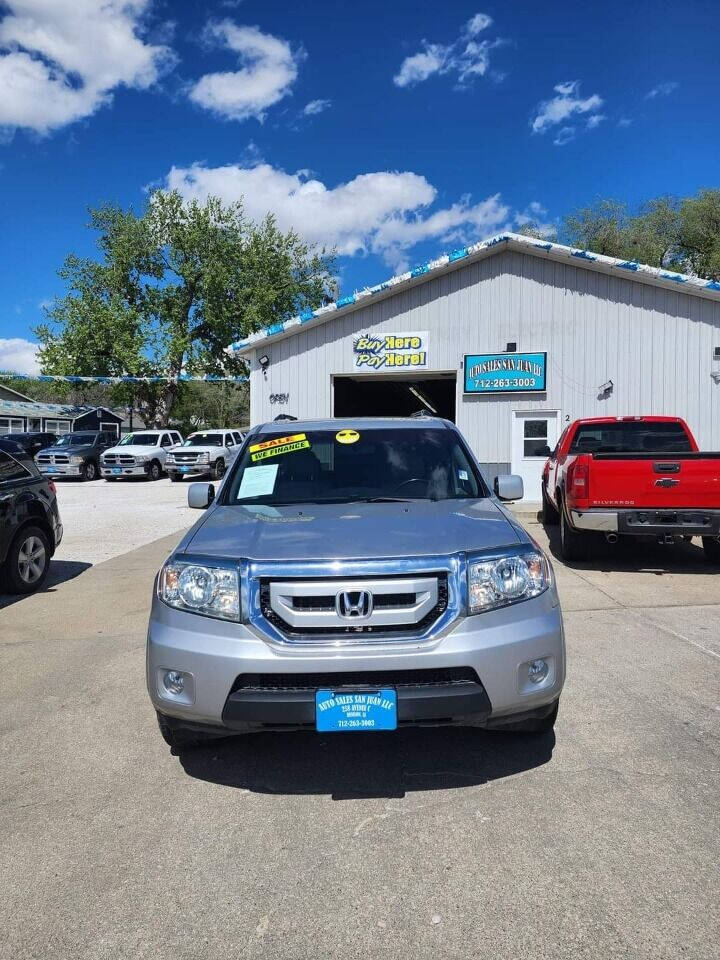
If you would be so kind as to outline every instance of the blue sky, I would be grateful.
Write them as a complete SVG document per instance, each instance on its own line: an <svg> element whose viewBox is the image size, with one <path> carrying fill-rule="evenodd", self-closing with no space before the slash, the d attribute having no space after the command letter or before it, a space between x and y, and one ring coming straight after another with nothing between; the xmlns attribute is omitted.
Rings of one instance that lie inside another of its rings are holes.
<svg viewBox="0 0 720 960"><path fill-rule="evenodd" d="M348 292L464 242L520 225L528 216L551 226L571 209L605 195L637 203L661 193L689 194L704 186L719 186L717 7L707 2L602 3L466 2L290 2L215 0L8 0L0 5L0 181L2 188L0 367L33 370L32 327L42 320L42 304L63 291L56 272L67 253L92 254L94 237L85 227L88 207L108 200L140 209L149 186L175 185L189 197L216 193L228 200L244 195L250 213L258 217L269 209L312 241L338 247L341 288Z"/></svg>

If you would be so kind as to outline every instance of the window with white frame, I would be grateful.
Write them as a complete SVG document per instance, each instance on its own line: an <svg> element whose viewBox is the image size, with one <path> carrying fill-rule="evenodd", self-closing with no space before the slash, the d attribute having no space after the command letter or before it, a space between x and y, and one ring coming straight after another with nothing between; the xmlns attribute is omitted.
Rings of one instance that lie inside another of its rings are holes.
<svg viewBox="0 0 720 960"><path fill-rule="evenodd" d="M70 421L66 420L61 420L45 419L45 431L61 435L71 432L72 426Z"/></svg>
<svg viewBox="0 0 720 960"><path fill-rule="evenodd" d="M22 418L0 418L0 436L15 433L23 432L25 428L24 421Z"/></svg>

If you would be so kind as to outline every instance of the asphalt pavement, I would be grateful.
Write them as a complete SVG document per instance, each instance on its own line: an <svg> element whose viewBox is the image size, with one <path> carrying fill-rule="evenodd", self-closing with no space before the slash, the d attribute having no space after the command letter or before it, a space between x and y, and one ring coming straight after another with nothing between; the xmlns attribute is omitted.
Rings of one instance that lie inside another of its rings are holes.
<svg viewBox="0 0 720 960"><path fill-rule="evenodd" d="M720 571L706 567L697 544L648 551L606 550L594 565L555 566L565 615L570 670L554 737L524 738L456 728L352 735L270 734L220 741L173 756L160 737L144 687L144 640L153 574L178 538L178 533L57 580L46 592L10 603L0 611L2 765L0 769L0 957L17 958L313 958L405 957L420 958L717 958L720 939ZM545 543L543 528L530 520L532 533Z"/></svg>

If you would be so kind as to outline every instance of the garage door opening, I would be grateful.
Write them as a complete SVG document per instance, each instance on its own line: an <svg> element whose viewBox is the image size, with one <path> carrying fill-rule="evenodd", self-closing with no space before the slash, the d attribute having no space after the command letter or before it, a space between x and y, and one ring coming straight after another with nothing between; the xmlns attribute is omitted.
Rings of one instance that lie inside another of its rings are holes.
<svg viewBox="0 0 720 960"><path fill-rule="evenodd" d="M416 378L406 377L391 379L383 377L366 378L334 377L334 417L373 417L406 416L425 410L432 415L455 421L455 407L456 379L453 373L441 377L431 378Z"/></svg>

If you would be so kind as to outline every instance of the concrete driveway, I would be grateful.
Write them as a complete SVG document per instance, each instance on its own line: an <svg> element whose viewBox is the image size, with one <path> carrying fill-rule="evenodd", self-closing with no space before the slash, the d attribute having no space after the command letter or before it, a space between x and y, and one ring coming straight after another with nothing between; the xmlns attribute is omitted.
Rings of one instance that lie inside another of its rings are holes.
<svg viewBox="0 0 720 960"><path fill-rule="evenodd" d="M2 757L0 956L15 958L350 958L376 956L426 958L717 958L720 890L720 574L707 568L696 545L646 554L606 553L594 568L555 565L568 628L569 673L555 738L525 739L461 729L406 731L393 735L262 735L195 748L174 758L161 740L143 686L144 635L153 573L176 540L176 534L86 570L48 592L13 603L0 612ZM543 541L543 529L530 521L531 531Z"/></svg>

